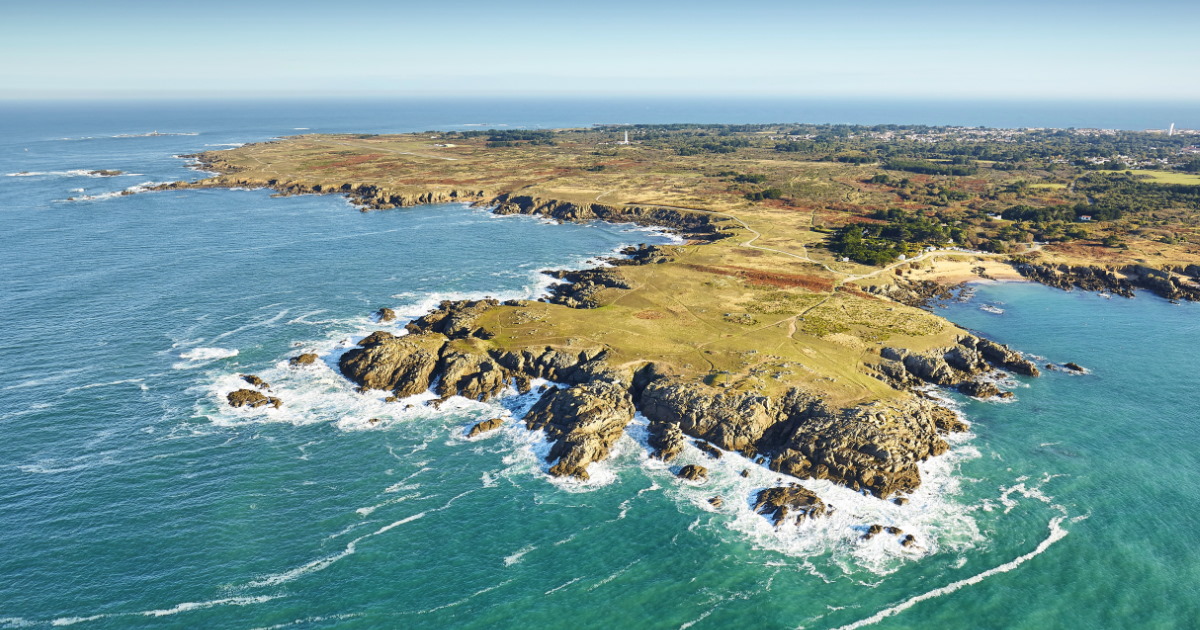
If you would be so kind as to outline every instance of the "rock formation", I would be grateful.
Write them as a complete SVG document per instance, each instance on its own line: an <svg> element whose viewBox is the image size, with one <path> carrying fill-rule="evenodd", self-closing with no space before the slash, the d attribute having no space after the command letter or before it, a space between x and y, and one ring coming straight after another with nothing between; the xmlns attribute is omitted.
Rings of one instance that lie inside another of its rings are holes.
<svg viewBox="0 0 1200 630"><path fill-rule="evenodd" d="M394 310L390 308L384 307L377 310L373 313L374 318L380 323L384 323L396 320L396 314Z"/></svg>
<svg viewBox="0 0 1200 630"><path fill-rule="evenodd" d="M680 478L691 481L698 482L706 480L708 476L708 469L702 466L690 464L682 467L676 474Z"/></svg>
<svg viewBox="0 0 1200 630"><path fill-rule="evenodd" d="M318 355L314 353L304 353L289 359L289 365L296 367L311 365L315 363L318 358Z"/></svg>
<svg viewBox="0 0 1200 630"><path fill-rule="evenodd" d="M247 389L240 389L227 394L227 400L230 405L238 408L246 406L253 408L270 405L274 408L279 408L282 404L282 400L275 397L269 397L257 390Z"/></svg>
<svg viewBox="0 0 1200 630"><path fill-rule="evenodd" d="M634 417L634 407L627 389L612 383L600 381L561 389L551 389L544 394L525 417L526 425L529 430L539 429L545 431L547 438L554 443L546 461L556 461L548 471L553 475L588 479L587 467L590 463L605 459L613 445Z"/></svg>
<svg viewBox="0 0 1200 630"><path fill-rule="evenodd" d="M795 524L799 524L808 518L814 518L826 514L827 506L816 494L798 484L785 487L777 487L764 489L759 492L755 499L754 510L760 514L768 516L777 527L791 520Z"/></svg>
<svg viewBox="0 0 1200 630"><path fill-rule="evenodd" d="M472 426L467 435L467 437L472 438L487 432L489 432L499 428L503 423L503 418L493 418L488 420L482 421Z"/></svg>

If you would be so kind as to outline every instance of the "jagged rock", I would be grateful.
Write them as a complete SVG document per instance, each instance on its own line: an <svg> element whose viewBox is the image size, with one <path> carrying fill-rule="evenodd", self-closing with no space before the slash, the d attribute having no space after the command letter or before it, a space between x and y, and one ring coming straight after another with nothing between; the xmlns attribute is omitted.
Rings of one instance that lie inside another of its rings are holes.
<svg viewBox="0 0 1200 630"><path fill-rule="evenodd" d="M890 526L885 528L886 532L891 535L899 535L903 533L903 530L898 527Z"/></svg>
<svg viewBox="0 0 1200 630"><path fill-rule="evenodd" d="M933 420L935 426L938 433L944 435L950 433L954 433L967 431L969 427L960 417L959 415L952 410L938 405L930 407L929 412Z"/></svg>
<svg viewBox="0 0 1200 630"><path fill-rule="evenodd" d="M755 500L754 509L757 513L769 516L777 527L785 522L792 514L796 514L795 523L798 524L807 518L823 516L827 510L826 505L817 495L809 490L798 485L762 489L757 495Z"/></svg>
<svg viewBox="0 0 1200 630"><path fill-rule="evenodd" d="M660 378L643 388L639 401L639 407L647 418L667 423L678 424L684 433L709 441L724 449L747 453L755 453L755 445L768 427L778 422L778 411L770 398L754 393L723 392L700 384L688 383L676 379Z"/></svg>
<svg viewBox="0 0 1200 630"><path fill-rule="evenodd" d="M441 396L459 395L475 400L488 400L502 393L505 389L509 380L507 371L485 354L477 354L469 351L445 348L437 368L437 374L441 377L435 392Z"/></svg>
<svg viewBox="0 0 1200 630"><path fill-rule="evenodd" d="M944 386L960 386L977 375L990 371L993 366L1029 376L1040 376L1037 366L1008 347L989 340L967 335L960 339L956 346L917 353L900 348L886 347L881 350L880 354L883 361L876 367L882 378L898 388L912 387L923 382Z"/></svg>
<svg viewBox="0 0 1200 630"><path fill-rule="evenodd" d="M707 479L708 471L706 467L692 464L684 466L676 473L678 477L691 481L699 482Z"/></svg>
<svg viewBox="0 0 1200 630"><path fill-rule="evenodd" d="M248 389L240 389L227 394L227 401L231 406L239 408L245 406L256 408L268 405L278 409L282 404L282 400L275 397L269 397L256 390Z"/></svg>
<svg viewBox="0 0 1200 630"><path fill-rule="evenodd" d="M893 503L899 506L903 506L909 504L909 499L902 497L897 497L893 499Z"/></svg>
<svg viewBox="0 0 1200 630"><path fill-rule="evenodd" d="M938 421L945 422L945 416L933 402L920 399L901 403L877 402L841 410L831 410L802 396L799 402L788 402L788 419L765 434L760 449L774 454L770 465L772 469L802 478L828 479L856 490L866 490L878 497L909 492L921 485L917 463L945 452L950 447L939 435Z"/></svg>
<svg viewBox="0 0 1200 630"><path fill-rule="evenodd" d="M1002 391L994 384L986 381L974 380L959 383L958 390L965 395L977 398L984 399L999 396Z"/></svg>
<svg viewBox="0 0 1200 630"><path fill-rule="evenodd" d="M384 323L396 320L396 313L392 308L383 307L374 312L373 316L375 317L377 322Z"/></svg>
<svg viewBox="0 0 1200 630"><path fill-rule="evenodd" d="M723 506L723 498L720 496L715 496L708 500L709 504L714 507L719 508Z"/></svg>
<svg viewBox="0 0 1200 630"><path fill-rule="evenodd" d="M347 351L339 361L339 367L343 375L359 385L364 390L389 390L399 397L411 396L428 390L439 362L441 351L448 341L442 334L412 334L398 337L384 331L378 331L359 342L359 347Z"/></svg>
<svg viewBox="0 0 1200 630"><path fill-rule="evenodd" d="M270 389L270 385L265 381L256 375L250 374L242 374L241 377L243 381L257 388L265 390Z"/></svg>
<svg viewBox="0 0 1200 630"><path fill-rule="evenodd" d="M477 318L488 310L499 305L499 301L492 299L477 300L444 301L434 310L406 325L406 330L413 334L428 333L440 333L451 339L461 339L474 336L482 338L489 335L476 324Z"/></svg>
<svg viewBox="0 0 1200 630"><path fill-rule="evenodd" d="M706 442L701 441L697 441L693 443L698 449L710 457L716 459L720 459L724 453L719 449Z"/></svg>
<svg viewBox="0 0 1200 630"><path fill-rule="evenodd" d="M744 469L740 472L740 476L744 478L748 478L750 476L750 472L748 469Z"/></svg>
<svg viewBox="0 0 1200 630"><path fill-rule="evenodd" d="M916 545L916 539L914 535L908 533L901 542L902 547L911 547Z"/></svg>
<svg viewBox="0 0 1200 630"><path fill-rule="evenodd" d="M665 462L669 462L679 455L682 450L684 442L684 435L678 424L654 421L648 427L649 436L648 443L654 449L651 455Z"/></svg>
<svg viewBox="0 0 1200 630"><path fill-rule="evenodd" d="M573 308L597 308L601 305L599 296L603 290L611 288L631 289L617 269L601 267L574 271L549 271L544 273L565 281L551 286L546 301L563 305Z"/></svg>
<svg viewBox="0 0 1200 630"><path fill-rule="evenodd" d="M980 352L985 359L994 365L1017 373L1035 377L1041 374L1035 364L1006 346L987 339L975 337L968 337L961 341L964 345L970 343Z"/></svg>
<svg viewBox="0 0 1200 630"><path fill-rule="evenodd" d="M498 428L503 425L503 418L493 418L475 424L469 431L467 437L475 437L486 432L489 432Z"/></svg>
<svg viewBox="0 0 1200 630"><path fill-rule="evenodd" d="M869 528L867 532L862 536L863 540L869 540L883 531L883 526L876 524L872 524Z"/></svg>
<svg viewBox="0 0 1200 630"><path fill-rule="evenodd" d="M314 364L318 358L318 355L314 353L304 353L289 359L289 364L292 366L305 366Z"/></svg>
<svg viewBox="0 0 1200 630"><path fill-rule="evenodd" d="M551 389L544 394L525 417L527 429L544 429L548 439L554 442L546 461L558 460L548 471L555 476L570 476L585 480L589 478L586 468L590 463L605 459L613 445L633 418L635 410L629 394L624 387L606 382L596 382L559 389Z"/></svg>
<svg viewBox="0 0 1200 630"><path fill-rule="evenodd" d="M1085 368L1076 363L1072 362L1068 362L1064 364L1063 363L1063 367L1076 372L1086 372Z"/></svg>

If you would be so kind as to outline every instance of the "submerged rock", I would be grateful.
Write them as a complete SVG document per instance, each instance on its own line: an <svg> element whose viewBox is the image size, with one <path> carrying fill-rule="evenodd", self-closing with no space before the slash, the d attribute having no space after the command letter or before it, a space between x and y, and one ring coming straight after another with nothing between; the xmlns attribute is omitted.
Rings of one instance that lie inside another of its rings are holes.
<svg viewBox="0 0 1200 630"><path fill-rule="evenodd" d="M472 438L487 432L489 432L499 428L503 424L504 418L493 418L478 423L472 426L468 433L467 437Z"/></svg>
<svg viewBox="0 0 1200 630"><path fill-rule="evenodd" d="M243 381L257 388L265 390L270 389L270 385L265 381L256 375L250 374L242 374L241 377Z"/></svg>
<svg viewBox="0 0 1200 630"><path fill-rule="evenodd" d="M607 382L596 382L559 389L551 389L544 394L525 417L527 429L542 429L553 444L546 461L557 461L548 471L555 476L569 476L585 480L589 478L587 465L606 458L611 448L632 420L635 412L629 393L623 387Z"/></svg>
<svg viewBox="0 0 1200 630"><path fill-rule="evenodd" d="M793 486L769 488L761 490L756 496L754 510L758 513L768 516L777 527L788 520L790 516L795 515L794 523L798 524L811 517L818 517L824 515L827 510L826 504L814 493L798 484Z"/></svg>
<svg viewBox="0 0 1200 630"><path fill-rule="evenodd" d="M289 359L289 365L294 366L305 366L314 364L318 360L318 355L314 353L304 353Z"/></svg>
<svg viewBox="0 0 1200 630"><path fill-rule="evenodd" d="M1085 368L1076 363L1072 362L1068 362L1064 364L1063 363L1063 367L1076 372L1086 372Z"/></svg>
<svg viewBox="0 0 1200 630"><path fill-rule="evenodd" d="M994 384L986 381L974 380L970 380L959 384L958 390L965 395L977 398L984 399L999 396L1002 391Z"/></svg>
<svg viewBox="0 0 1200 630"><path fill-rule="evenodd" d="M708 475L708 469L702 466L692 464L684 466L676 473L678 477L691 481L703 481L707 479Z"/></svg>
<svg viewBox="0 0 1200 630"><path fill-rule="evenodd" d="M279 408L282 404L282 400L275 397L268 397L259 391L250 389L240 389L227 394L227 400L230 405L238 408L246 406L253 408L270 405L274 408Z"/></svg>

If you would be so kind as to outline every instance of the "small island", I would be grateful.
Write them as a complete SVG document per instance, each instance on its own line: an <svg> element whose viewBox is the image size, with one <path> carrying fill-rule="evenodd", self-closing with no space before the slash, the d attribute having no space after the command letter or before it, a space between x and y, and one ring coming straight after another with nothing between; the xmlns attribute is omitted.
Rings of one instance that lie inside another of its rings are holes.
<svg viewBox="0 0 1200 630"><path fill-rule="evenodd" d="M954 296L961 283L981 279L1025 280L1128 296L1142 289L1172 300L1200 300L1200 134L1090 130L1002 129L884 125L678 125L604 126L586 129L435 132L400 135L304 135L191 156L216 177L157 186L155 190L225 187L274 189L279 195L340 193L367 211L446 202L469 202L502 214L530 214L565 221L630 222L669 230L684 239L680 245L633 247L601 268L552 272L559 282L542 301L449 301L400 330L376 331L340 358L340 372L364 391L386 390L394 401L435 388L436 395L488 400L514 388L527 393L538 378L562 385L546 388L523 422L552 440L549 474L587 479L589 463L602 460L638 411L648 418L652 454L669 462L689 439L716 458L722 450L738 452L771 469L802 479L825 479L896 502L921 484L917 464L948 449L946 434L967 429L963 421L926 390L946 386L979 398L1010 396L985 376L997 370L1036 378L1040 368L1012 348L972 334L923 308ZM765 489L754 503L778 524L819 516L827 507L806 489ZM247 389L238 402L279 406L259 392ZM679 474L701 484L705 475L694 469ZM313 363L305 354L292 363Z"/></svg>

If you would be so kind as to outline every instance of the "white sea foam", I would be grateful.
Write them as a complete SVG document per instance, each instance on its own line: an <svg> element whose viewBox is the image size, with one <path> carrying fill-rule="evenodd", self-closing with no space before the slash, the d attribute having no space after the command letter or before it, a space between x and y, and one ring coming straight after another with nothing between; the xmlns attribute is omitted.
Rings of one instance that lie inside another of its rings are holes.
<svg viewBox="0 0 1200 630"><path fill-rule="evenodd" d="M642 558L638 558L629 564L597 582L588 588L588 592L593 591L613 581L625 573L635 565L641 562Z"/></svg>
<svg viewBox="0 0 1200 630"><path fill-rule="evenodd" d="M293 581L299 578L325 569L342 559L356 553L358 543L369 538L385 533L396 527L412 522L426 516L427 512L421 512L411 516L395 521L378 529L371 533L360 536L349 542L342 551L304 564L284 572L268 575L250 582L244 586L251 588L258 588L274 586Z"/></svg>
<svg viewBox="0 0 1200 630"><path fill-rule="evenodd" d="M511 566L520 562L526 554L538 548L533 545L528 545L509 555L504 557L503 561L505 566Z"/></svg>
<svg viewBox="0 0 1200 630"><path fill-rule="evenodd" d="M467 602L476 597L498 589L512 582L513 578L500 583L481 589L471 594L466 597L447 604L423 610L417 611L411 614L428 614L450 608L458 606Z"/></svg>
<svg viewBox="0 0 1200 630"><path fill-rule="evenodd" d="M685 512L698 511L712 516L700 518L694 525L726 537L722 532L733 532L739 540L748 540L758 548L774 551L805 562L829 554L829 561L844 573L851 574L865 569L876 574L891 574L907 562L945 550L960 551L971 548L984 539L972 514L979 508L956 501L962 480L956 472L962 462L979 457L979 452L969 444L970 433L951 436L951 452L918 465L924 482L904 506L853 491L828 481L796 479L764 468L738 453L727 452L719 459L711 459L688 441L678 459L670 465L642 454L639 461L647 476L664 481L665 491ZM776 528L767 518L753 511L752 500L760 489L795 482L811 490L836 509L832 514L793 525ZM700 484L674 483L672 469L692 462L709 468L708 480ZM871 524L898 527L917 538L918 546L902 547L900 535L878 535L866 541L861 538ZM640 414L626 431L649 451L646 441L646 421ZM715 495L726 499L719 509L708 502ZM741 470L749 471L749 477L741 477Z"/></svg>
<svg viewBox="0 0 1200 630"><path fill-rule="evenodd" d="M370 515L380 508L406 501L410 499L414 499L427 498L418 493L414 493L386 500L380 503L370 506L356 509L355 511L361 516L366 517Z"/></svg>
<svg viewBox="0 0 1200 630"><path fill-rule="evenodd" d="M235 597L196 602L184 602L168 608L126 613L113 613L85 616L63 617L54 619L49 622L51 626L67 626L110 618L135 616L154 617L172 616L181 613L221 606L247 606L262 603L283 597L282 595L265 595L261 596L253 596Z"/></svg>
<svg viewBox="0 0 1200 630"><path fill-rule="evenodd" d="M583 579L583 575L572 579L565 583L559 586L549 590L544 593L544 595L550 595L554 593L564 589L578 582Z"/></svg>
<svg viewBox="0 0 1200 630"><path fill-rule="evenodd" d="M173 369L190 369L203 366L214 361L235 357L239 354L239 350L216 347L198 347L183 352L179 355L181 359L185 359L188 363L177 363L173 365Z"/></svg>
<svg viewBox="0 0 1200 630"><path fill-rule="evenodd" d="M6 174L7 177L77 177L106 178L122 176L138 176L141 174L133 173L120 173L116 175L107 175L101 174L97 171L108 169L69 169L71 170L53 171L22 171Z"/></svg>
<svg viewBox="0 0 1200 630"><path fill-rule="evenodd" d="M84 195L76 197L71 197L64 201L74 202L99 201L145 192L151 188L168 182L158 182L148 181L137 185L129 187L121 191L114 191L90 195Z"/></svg>
<svg viewBox="0 0 1200 630"><path fill-rule="evenodd" d="M1039 543L1035 549L1010 561L965 579L953 582L944 586L910 598L898 604L880 611L871 616L847 625L842 626L836 630L853 630L878 623L883 620L906 610L924 601L952 593L964 587L976 584L991 576L1012 571L1031 559L1043 553L1052 545L1065 537L1069 532L1061 526L1066 516L1056 516L1049 522L1049 535Z"/></svg>

